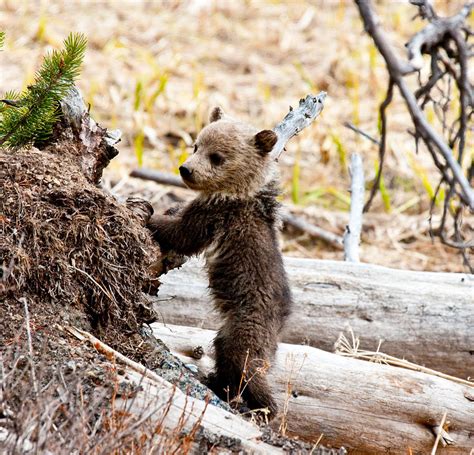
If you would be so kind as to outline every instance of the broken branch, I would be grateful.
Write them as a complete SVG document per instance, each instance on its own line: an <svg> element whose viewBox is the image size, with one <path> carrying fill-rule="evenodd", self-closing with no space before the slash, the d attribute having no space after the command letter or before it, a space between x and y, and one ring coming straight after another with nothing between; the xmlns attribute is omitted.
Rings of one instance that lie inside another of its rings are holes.
<svg viewBox="0 0 474 455"><path fill-rule="evenodd" d="M276 125L272 130L278 135L278 140L273 149L270 155L276 160L278 160L286 145L289 140L308 126L317 118L324 108L324 101L327 95L323 90L317 96L307 95L305 99L300 99L298 108L294 109L290 106L290 110L281 122Z"/></svg>
<svg viewBox="0 0 474 455"><path fill-rule="evenodd" d="M359 154L353 154L351 158L350 172L352 180L351 185L351 200L349 225L346 227L346 231L344 235L344 260L352 262L359 262L359 249L362 224L362 218L364 203L364 195L365 187L362 160Z"/></svg>

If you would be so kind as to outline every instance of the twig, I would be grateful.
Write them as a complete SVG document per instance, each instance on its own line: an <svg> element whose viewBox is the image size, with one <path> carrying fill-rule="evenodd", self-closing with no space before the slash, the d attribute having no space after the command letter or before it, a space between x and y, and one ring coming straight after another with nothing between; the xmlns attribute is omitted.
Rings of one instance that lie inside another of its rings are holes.
<svg viewBox="0 0 474 455"><path fill-rule="evenodd" d="M290 110L283 120L274 127L273 130L278 136L278 140L273 149L270 155L276 160L278 160L288 141L294 136L310 125L319 115L322 111L324 107L324 101L327 95L326 92L322 91L317 96L307 95L305 99L300 99L298 108L294 109L290 106Z"/></svg>
<svg viewBox="0 0 474 455"><path fill-rule="evenodd" d="M78 328L71 326L65 326L64 328L75 337L82 341L88 341L96 349L103 354L109 359L111 358L119 361L149 379L161 385L165 382L162 378L151 370L140 364L130 359L101 341L91 334Z"/></svg>
<svg viewBox="0 0 474 455"><path fill-rule="evenodd" d="M376 139L356 126L349 122L345 122L343 125L347 128L361 135L375 144L378 145L380 144L380 141Z"/></svg>
<svg viewBox="0 0 474 455"><path fill-rule="evenodd" d="M351 262L359 262L359 249L362 224L362 218L364 203L364 193L365 187L362 160L359 154L354 153L351 158L350 173L352 178L351 187L351 195L350 218L349 223L344 234L344 260Z"/></svg>
<svg viewBox="0 0 474 455"><path fill-rule="evenodd" d="M368 200L364 207L364 212L367 212L369 210L374 197L379 188L382 174L385 156L386 148L387 123L386 116L386 110L393 98L393 94L394 82L392 78L390 78L386 96L384 100L381 104L379 108L379 113L381 125L381 138L379 144L379 166L376 178L371 190Z"/></svg>
<svg viewBox="0 0 474 455"><path fill-rule="evenodd" d="M307 233L311 236L322 240L334 247L341 250L343 249L343 242L342 237L325 230L308 222L302 218L291 214L287 209L282 212L282 221L286 224L294 227ZM168 173L141 168L133 170L130 175L144 180L150 180L159 183L184 188L189 190L178 176Z"/></svg>
<svg viewBox="0 0 474 455"><path fill-rule="evenodd" d="M441 420L441 422L436 433L437 435L431 453L431 455L436 455L436 451L440 440L441 438L443 427L445 423L447 416L447 412L445 411Z"/></svg>
<svg viewBox="0 0 474 455"><path fill-rule="evenodd" d="M31 371L33 385L33 389L36 397L39 390L36 375L32 344L32 338L31 333L29 312L27 300L25 297L21 297L19 301L22 301L24 305L25 321L26 330L27 334L27 342L29 355L30 359Z"/></svg>

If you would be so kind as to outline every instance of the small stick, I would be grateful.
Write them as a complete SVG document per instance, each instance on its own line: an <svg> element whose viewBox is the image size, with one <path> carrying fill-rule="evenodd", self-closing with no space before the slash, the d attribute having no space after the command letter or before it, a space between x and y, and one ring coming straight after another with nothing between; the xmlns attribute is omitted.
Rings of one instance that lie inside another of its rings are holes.
<svg viewBox="0 0 474 455"><path fill-rule="evenodd" d="M315 238L321 239L337 249L342 250L343 248L343 241L342 237L330 232L323 229L308 222L304 219L293 215L287 211L283 211L281 215L282 220L285 224L289 225L306 233Z"/></svg>
<svg viewBox="0 0 474 455"><path fill-rule="evenodd" d="M25 322L27 335L27 341L29 354L30 358L31 370L32 379L35 396L38 396L39 389L37 384L35 368L33 353L32 342L29 312L27 300L25 297L18 299L24 303Z"/></svg>
<svg viewBox="0 0 474 455"><path fill-rule="evenodd" d="M442 418L441 423L440 423L435 442L431 452L431 455L435 455L443 430L443 426L446 420L447 416L447 412L445 411Z"/></svg>
<svg viewBox="0 0 474 455"><path fill-rule="evenodd" d="M138 169L133 169L129 176L141 179L154 181L161 184L169 185L182 188L187 188L180 177L176 175L170 173L153 170L145 168Z"/></svg>
<svg viewBox="0 0 474 455"><path fill-rule="evenodd" d="M87 341L98 351L103 354L109 359L113 359L119 361L145 377L161 385L165 383L166 381L154 372L146 367L130 359L101 341L90 333L75 327L66 326L65 329L81 341Z"/></svg>
<svg viewBox="0 0 474 455"><path fill-rule="evenodd" d="M377 145L380 145L380 141L376 139L364 131L349 122L345 122L343 125L347 128L361 135L372 142L373 143Z"/></svg>
<svg viewBox="0 0 474 455"><path fill-rule="evenodd" d="M354 153L351 158L350 173L352 177L351 190L351 195L350 218L349 223L344 234L344 260L351 262L360 262L359 249L362 224L362 216L364 204L364 190L365 190L362 160L359 154Z"/></svg>

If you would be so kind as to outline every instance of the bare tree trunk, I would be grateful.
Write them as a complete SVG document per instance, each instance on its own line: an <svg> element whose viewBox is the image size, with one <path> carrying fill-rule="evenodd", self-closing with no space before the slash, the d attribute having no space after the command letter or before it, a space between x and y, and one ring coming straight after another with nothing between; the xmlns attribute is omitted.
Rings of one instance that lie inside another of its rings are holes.
<svg viewBox="0 0 474 455"><path fill-rule="evenodd" d="M308 344L331 352L340 333L350 326L361 341L361 348L375 350L382 339L382 351L461 378L474 377L474 280L470 274L416 272L391 269L375 265L305 259L285 258L285 265L294 297L294 309L282 341L295 344ZM161 285L155 307L163 322L215 329L219 328L219 320L212 315L213 309L207 288L208 284L202 262L192 259L180 269L161 277Z"/></svg>
<svg viewBox="0 0 474 455"><path fill-rule="evenodd" d="M315 441L323 434L322 444L341 446L356 454L428 454L434 444L439 425L445 411L450 424L448 433L442 432L441 443L451 440L455 443L447 448L438 447L437 454L468 454L473 446L474 410L474 388L452 382L442 378L390 366L343 357L306 346L280 344L274 364L269 373L269 380L273 387L283 415L277 417L272 426L292 435ZM207 353L216 332L196 328L161 324L152 324L155 336L163 340L172 351L186 363L194 363L204 374L212 368L213 360ZM206 353L200 360L190 358L189 354L196 346L202 346Z"/></svg>

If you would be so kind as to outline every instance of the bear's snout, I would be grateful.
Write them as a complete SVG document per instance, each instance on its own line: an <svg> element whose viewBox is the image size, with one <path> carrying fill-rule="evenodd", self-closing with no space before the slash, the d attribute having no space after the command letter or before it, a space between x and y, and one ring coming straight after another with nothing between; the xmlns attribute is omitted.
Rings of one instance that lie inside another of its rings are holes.
<svg viewBox="0 0 474 455"><path fill-rule="evenodd" d="M186 180L190 180L192 174L192 170L191 170L187 167L185 165L181 165L179 168L179 171L182 178Z"/></svg>

